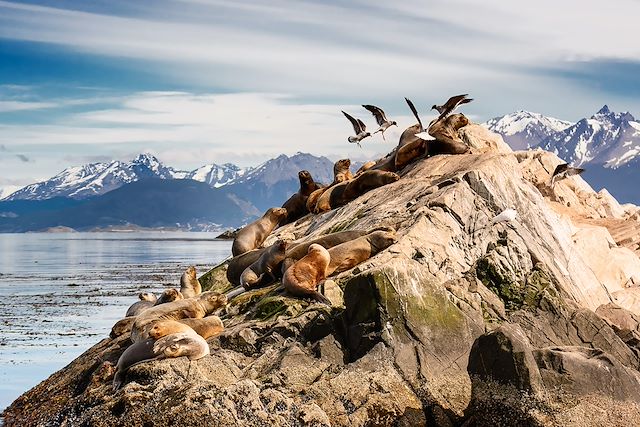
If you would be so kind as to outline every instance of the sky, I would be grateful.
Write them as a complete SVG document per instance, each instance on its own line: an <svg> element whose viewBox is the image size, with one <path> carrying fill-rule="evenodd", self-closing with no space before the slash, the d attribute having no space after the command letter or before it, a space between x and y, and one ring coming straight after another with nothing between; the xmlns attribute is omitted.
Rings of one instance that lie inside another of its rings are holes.
<svg viewBox="0 0 640 427"><path fill-rule="evenodd" d="M430 0L397 2L370 0L285 1L281 0L60 0L0 1L0 190L5 192L53 176L66 167L97 161L130 160L141 152L151 152L167 165L187 171L208 163L234 163L250 167L282 153L308 152L335 158L369 159L391 150L402 130L414 122L403 98L413 99L425 121L434 116L429 106L442 103L450 96L467 92L475 100L463 110L475 122L523 109L573 121L591 115L606 103L614 110L640 115L640 85L639 0L579 1ZM371 129L376 121L360 104L375 104L400 125L387 132L387 142L377 135L364 141L361 148L346 141L352 130L341 109L364 120Z"/></svg>

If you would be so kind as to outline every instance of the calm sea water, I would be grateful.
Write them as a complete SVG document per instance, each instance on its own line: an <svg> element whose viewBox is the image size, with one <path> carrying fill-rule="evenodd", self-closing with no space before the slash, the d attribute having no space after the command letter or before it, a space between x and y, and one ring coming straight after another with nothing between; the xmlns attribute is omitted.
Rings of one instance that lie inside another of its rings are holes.
<svg viewBox="0 0 640 427"><path fill-rule="evenodd" d="M152 291L158 294L170 287L179 287L179 279L186 266L195 265L199 275L230 255L231 242L214 240L215 233L147 232L124 233L4 234L0 235L0 410L6 407L18 396L70 362L87 349L108 335L113 324L122 317L141 291Z"/></svg>

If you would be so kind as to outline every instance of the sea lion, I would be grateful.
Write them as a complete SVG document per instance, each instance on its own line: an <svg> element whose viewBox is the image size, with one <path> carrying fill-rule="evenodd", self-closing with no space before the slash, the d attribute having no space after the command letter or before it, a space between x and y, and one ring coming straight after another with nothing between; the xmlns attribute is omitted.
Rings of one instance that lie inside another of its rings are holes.
<svg viewBox="0 0 640 427"><path fill-rule="evenodd" d="M318 284L326 278L326 271L330 261L329 251L320 245L316 244L309 245L308 254L296 262L284 273L282 281L284 288L291 294L295 296L310 297L316 300L331 305L330 301L323 295L317 291Z"/></svg>
<svg viewBox="0 0 640 427"><path fill-rule="evenodd" d="M367 170L371 169L372 167L376 165L377 162L375 161L369 161L365 163L356 171L356 176Z"/></svg>
<svg viewBox="0 0 640 427"><path fill-rule="evenodd" d="M210 349L205 339L192 332L186 333L178 333L165 336L156 341L153 347L153 352L159 356L155 357L172 358L185 356L192 360L197 360L205 356L210 354Z"/></svg>
<svg viewBox="0 0 640 427"><path fill-rule="evenodd" d="M397 242L397 238L395 232L391 231L375 231L367 235L343 243L328 249L330 257L330 262L327 268L327 276L345 271L361 263Z"/></svg>
<svg viewBox="0 0 640 427"><path fill-rule="evenodd" d="M180 291L184 298L189 298L194 297L202 293L201 285L196 276L196 270L194 266L190 266L182 275L180 281Z"/></svg>
<svg viewBox="0 0 640 427"><path fill-rule="evenodd" d="M340 183L330 187L323 193L318 197L314 210L314 213L319 214L330 210L341 205L343 198L343 194L347 186L351 181L344 181Z"/></svg>
<svg viewBox="0 0 640 427"><path fill-rule="evenodd" d="M153 306L156 306L167 303L184 299L182 293L176 289L166 289L157 300Z"/></svg>
<svg viewBox="0 0 640 427"><path fill-rule="evenodd" d="M157 340L167 335L179 333L194 333L199 335L206 339L219 334L224 330L224 326L220 318L216 316L208 316L201 319L182 319L178 321L170 320L163 320L154 322L149 325L147 333L149 337Z"/></svg>
<svg viewBox="0 0 640 427"><path fill-rule="evenodd" d="M400 148L410 143L413 143L421 139L415 135L423 131L422 126L418 123L411 126L405 129L401 135L398 143L397 148Z"/></svg>
<svg viewBox="0 0 640 427"><path fill-rule="evenodd" d="M356 178L348 182L343 194L331 201L331 206L340 206L349 202L355 199L361 195L373 189L395 182L401 178L396 173L377 170L370 170L363 173Z"/></svg>
<svg viewBox="0 0 640 427"><path fill-rule="evenodd" d="M251 223L240 230L234 240L232 247L232 254L236 256L257 248L260 246L273 230L287 214L287 210L283 208L269 208L261 218Z"/></svg>
<svg viewBox="0 0 640 427"><path fill-rule="evenodd" d="M121 387L124 381L126 372L129 368L144 361L156 359L157 355L153 349L155 343L155 339L146 339L142 341L133 343L122 353L116 365L117 369L113 381L113 388L115 392Z"/></svg>
<svg viewBox="0 0 640 427"><path fill-rule="evenodd" d="M267 248L262 248L258 249L255 249L234 257L230 260L227 266L226 276L228 281L236 286L240 285L240 278L245 269L255 262L265 252Z"/></svg>
<svg viewBox="0 0 640 427"><path fill-rule="evenodd" d="M298 173L300 184L298 192L291 196L281 207L286 209L287 213L286 217L280 222L280 225L284 225L293 222L307 214L309 212L306 205L307 199L311 193L322 187L319 184L315 183L311 175L308 171L304 170Z"/></svg>
<svg viewBox="0 0 640 427"><path fill-rule="evenodd" d="M388 227L377 227L370 230L352 230L337 232L318 237L305 242L295 243L290 244L286 252L285 257L289 259L298 260L307 254L309 246L313 244L318 244L327 249L338 245L345 242L353 240L379 230L395 232L394 228Z"/></svg>
<svg viewBox="0 0 640 427"><path fill-rule="evenodd" d="M153 306L157 300L157 298L155 294L147 292L143 292L138 295L139 300L130 306L127 311L125 316L135 316L146 309Z"/></svg>
<svg viewBox="0 0 640 427"><path fill-rule="evenodd" d="M350 171L350 167L351 163L350 159L340 159L334 163L333 172L334 170L334 179L332 183L327 186L314 191L308 197L306 203L307 211L313 213L319 213L316 209L317 202L321 195L326 191L340 183L353 179L353 175Z"/></svg>
<svg viewBox="0 0 640 427"><path fill-rule="evenodd" d="M428 141L428 155L447 154L463 154L471 150L460 138L458 132L459 129L469 124L469 120L462 114L454 114L436 121L429 126L428 133L435 138L435 141Z"/></svg>
<svg viewBox="0 0 640 427"><path fill-rule="evenodd" d="M243 271L240 280L240 285L246 289L251 289L265 286L273 282L277 279L276 274L278 275L280 263L284 260L288 242L283 240L279 240L268 247L258 259Z"/></svg>
<svg viewBox="0 0 640 427"><path fill-rule="evenodd" d="M428 146L428 142L422 139L418 139L418 140L410 142L398 148L395 154L394 163L394 167L396 171L400 171L406 166L411 163L416 159L421 156L427 154Z"/></svg>
<svg viewBox="0 0 640 427"><path fill-rule="evenodd" d="M136 316L128 316L116 322L113 326L110 333L110 338L114 339L122 335L131 331L132 326L136 319Z"/></svg>
<svg viewBox="0 0 640 427"><path fill-rule="evenodd" d="M340 159L334 163L334 180L331 185L334 185L347 180L353 179L353 175L350 171L351 162L350 159Z"/></svg>
<svg viewBox="0 0 640 427"><path fill-rule="evenodd" d="M158 320L179 320L185 318L202 318L210 314L215 310L225 305L227 301L226 295L211 291L200 294L196 297L176 301L152 307L138 315L132 327L131 334L131 340L135 342L143 340L147 338L146 329L149 324Z"/></svg>
<svg viewBox="0 0 640 427"><path fill-rule="evenodd" d="M191 318L181 319L179 322L189 326L199 335L203 337L205 340L218 335L224 331L224 325L222 321L218 316L211 315L203 318L197 319Z"/></svg>

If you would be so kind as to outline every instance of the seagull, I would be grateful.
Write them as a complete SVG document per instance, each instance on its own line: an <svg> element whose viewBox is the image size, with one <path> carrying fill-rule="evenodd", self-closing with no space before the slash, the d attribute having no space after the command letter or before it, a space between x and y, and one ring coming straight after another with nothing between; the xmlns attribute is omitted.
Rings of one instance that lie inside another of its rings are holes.
<svg viewBox="0 0 640 427"><path fill-rule="evenodd" d="M432 140L433 138L426 132L424 127L418 115L418 113L412 101L405 97L405 100L417 120L418 123L420 128L420 132L419 132L414 135L420 138L420 139L427 140Z"/></svg>
<svg viewBox="0 0 640 427"><path fill-rule="evenodd" d="M371 105L361 105L373 114L379 126L380 126L378 130L374 132L374 134L380 132L382 133L383 140L386 140L384 136L384 131L388 129L390 126L397 125L396 121L391 121L387 120L384 112L381 108Z"/></svg>
<svg viewBox="0 0 640 427"><path fill-rule="evenodd" d="M360 142L365 138L371 136L372 133L366 132L366 127L362 120L355 118L343 111L342 112L345 116L351 123L353 127L354 131L356 135L347 137L350 143L357 143L359 147L361 147Z"/></svg>
<svg viewBox="0 0 640 427"><path fill-rule="evenodd" d="M443 118L452 113L455 108L462 104L469 103L474 99L467 98L468 94L464 94L460 95L454 96L448 99L446 103L440 106L434 104L431 108L437 110L440 114L438 120Z"/></svg>
<svg viewBox="0 0 640 427"><path fill-rule="evenodd" d="M508 222L512 221L516 218L517 214L517 211L513 208L509 208L496 215L491 221L492 225L503 222Z"/></svg>
<svg viewBox="0 0 640 427"><path fill-rule="evenodd" d="M560 181L571 176L581 174L585 169L570 166L566 163L557 166L554 171L551 177L551 187L553 188L556 182Z"/></svg>

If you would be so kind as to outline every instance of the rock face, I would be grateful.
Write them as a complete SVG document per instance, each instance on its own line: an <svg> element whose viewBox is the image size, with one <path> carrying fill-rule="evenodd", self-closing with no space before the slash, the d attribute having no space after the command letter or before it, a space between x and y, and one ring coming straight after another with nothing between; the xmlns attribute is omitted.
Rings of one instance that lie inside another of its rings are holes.
<svg viewBox="0 0 640 427"><path fill-rule="evenodd" d="M365 262L326 281L324 291L333 304L329 306L289 297L278 284L239 295L221 313L226 329L222 335L209 341L212 355L191 363L185 358L142 363L129 370L124 387L115 394L111 388L113 365L127 344L127 337L103 340L58 373L20 397L4 412L6 425L78 425L293 426L438 425L634 425L640 415L640 300L634 279L640 260L622 233L614 239L608 225L625 223L632 234L640 230L635 209L622 207L606 193L596 193L578 176L559 182L552 192L547 183L559 159L548 152L512 152L500 138L475 124L460 129L460 139L473 148L469 154L433 156L405 167L399 181L371 191L342 207L319 215L309 215L278 230L264 242L265 247L279 238L302 239L339 231L391 226L397 230L398 242ZM227 291L224 263L200 278L204 290ZM491 218L510 206L519 213L513 222L490 225Z"/></svg>

